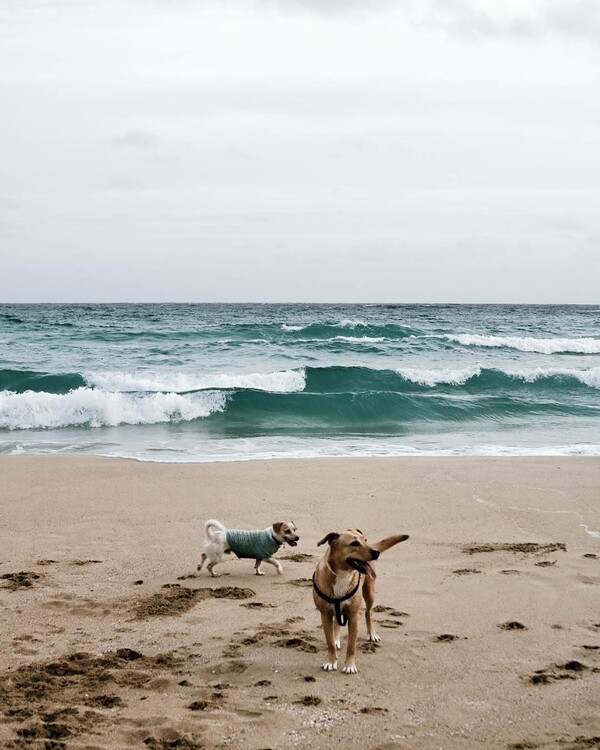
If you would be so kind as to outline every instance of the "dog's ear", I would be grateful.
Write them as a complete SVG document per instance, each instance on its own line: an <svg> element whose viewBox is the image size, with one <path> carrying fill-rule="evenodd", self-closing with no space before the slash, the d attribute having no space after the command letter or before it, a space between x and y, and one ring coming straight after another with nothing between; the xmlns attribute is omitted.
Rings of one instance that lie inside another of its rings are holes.
<svg viewBox="0 0 600 750"><path fill-rule="evenodd" d="M284 525L284 522L275 522L272 527L273 529L276 534L280 534L282 529Z"/></svg>
<svg viewBox="0 0 600 750"><path fill-rule="evenodd" d="M340 533L336 532L330 532L322 539L317 543L317 546L321 546L322 544L327 543L331 544L332 541L335 541L339 539L340 535Z"/></svg>
<svg viewBox="0 0 600 750"><path fill-rule="evenodd" d="M404 534L402 535L396 535L388 537L383 539L377 543L371 545L372 547L380 552L382 552L399 543L406 541L410 537Z"/></svg>

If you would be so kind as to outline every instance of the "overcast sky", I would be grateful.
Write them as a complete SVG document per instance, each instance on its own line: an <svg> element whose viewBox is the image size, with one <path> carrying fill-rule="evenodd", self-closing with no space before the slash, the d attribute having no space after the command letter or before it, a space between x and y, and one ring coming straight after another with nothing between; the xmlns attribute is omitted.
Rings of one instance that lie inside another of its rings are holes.
<svg viewBox="0 0 600 750"><path fill-rule="evenodd" d="M229 0L0 0L0 302L71 301L195 301L600 302L600 2L596 0Z"/></svg>

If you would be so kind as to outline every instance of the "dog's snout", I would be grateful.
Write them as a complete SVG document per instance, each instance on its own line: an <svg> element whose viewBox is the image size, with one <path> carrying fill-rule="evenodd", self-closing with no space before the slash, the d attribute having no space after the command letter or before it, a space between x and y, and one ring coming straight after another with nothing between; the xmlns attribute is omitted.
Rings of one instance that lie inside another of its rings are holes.
<svg viewBox="0 0 600 750"><path fill-rule="evenodd" d="M380 552L378 550L371 548L370 547L371 559L376 560L380 556Z"/></svg>

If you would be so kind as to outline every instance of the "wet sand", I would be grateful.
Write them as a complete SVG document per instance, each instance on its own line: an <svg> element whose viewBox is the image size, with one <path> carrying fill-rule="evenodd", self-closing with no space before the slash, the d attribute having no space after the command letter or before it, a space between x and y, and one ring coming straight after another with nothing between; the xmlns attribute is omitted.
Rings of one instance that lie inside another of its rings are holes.
<svg viewBox="0 0 600 750"><path fill-rule="evenodd" d="M505 748L600 749L600 458L434 458L336 459L210 464L157 464L87 457L1 457L0 468L0 744L1 748L239 748L250 749L355 747L369 750ZM322 550L315 545L328 531L359 526L372 542L392 533L409 533L411 540L384 553L378 563L376 623L382 643L368 644L361 624L356 676L321 671L326 647L311 595L310 577ZM213 516L237 528L262 528L276 520L293 519L302 536L298 547L279 551L283 575L266 565L263 578L253 575L253 562L227 558L217 569L219 579L197 572L204 520Z"/></svg>

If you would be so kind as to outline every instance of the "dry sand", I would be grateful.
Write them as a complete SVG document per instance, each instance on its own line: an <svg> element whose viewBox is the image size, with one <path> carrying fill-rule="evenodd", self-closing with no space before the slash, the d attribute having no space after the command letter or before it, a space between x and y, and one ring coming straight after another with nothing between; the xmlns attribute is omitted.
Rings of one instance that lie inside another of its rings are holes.
<svg viewBox="0 0 600 750"><path fill-rule="evenodd" d="M0 459L0 742L2 748L242 748L246 750L341 747L367 749L600 748L600 458L414 458L306 460L193 465L148 463L87 457L5 457ZM410 533L411 540L385 553L378 563L379 645L367 644L361 623L357 676L321 672L326 650L308 580L321 551L315 544L325 533L351 526L360 526L372 542L391 533ZM216 579L196 573L205 519L210 516L239 528L261 528L276 520L293 518L302 536L298 548L282 550L283 576L267 565L265 577L254 577L252 561L228 560L216 569L226 575Z"/></svg>

